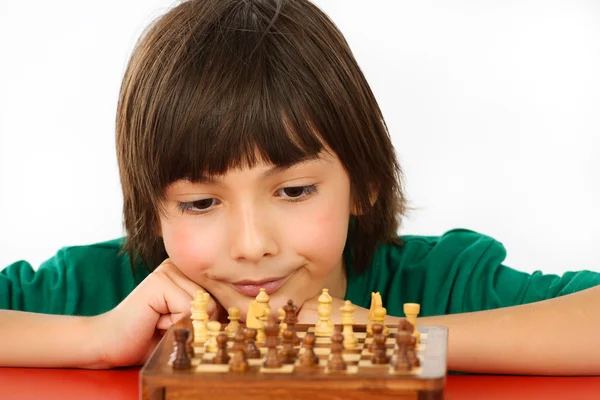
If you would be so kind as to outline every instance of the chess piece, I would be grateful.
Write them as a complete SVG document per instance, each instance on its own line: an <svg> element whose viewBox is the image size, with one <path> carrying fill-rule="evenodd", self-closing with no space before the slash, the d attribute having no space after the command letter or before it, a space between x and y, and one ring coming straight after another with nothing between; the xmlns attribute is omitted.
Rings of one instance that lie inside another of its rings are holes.
<svg viewBox="0 0 600 400"><path fill-rule="evenodd" d="M331 337L332 344L331 347L331 355L327 365L327 370L331 372L344 371L347 369L347 364L343 358L342 353L344 349L343 342L344 338L338 326L335 331Z"/></svg>
<svg viewBox="0 0 600 400"><path fill-rule="evenodd" d="M342 314L341 319L341 323L343 326L344 348L349 349L354 349L358 346L358 341L353 331L353 327L354 323L353 314L356 308L352 304L350 300L346 300L344 306L341 307L340 310Z"/></svg>
<svg viewBox="0 0 600 400"><path fill-rule="evenodd" d="M205 352L209 353L213 353L217 352L218 348L216 339L219 333L221 328L221 324L217 321L209 321L207 324L209 338L205 344Z"/></svg>
<svg viewBox="0 0 600 400"><path fill-rule="evenodd" d="M213 364L228 364L230 360L230 357L227 352L227 343L228 339L227 334L223 333L219 333L216 339L218 349L215 356L212 361Z"/></svg>
<svg viewBox="0 0 600 400"><path fill-rule="evenodd" d="M416 339L413 335L409 336L409 342L407 346L407 356L410 363L412 367L416 367L420 366L420 361L416 353Z"/></svg>
<svg viewBox="0 0 600 400"><path fill-rule="evenodd" d="M278 368L282 366L282 363L279 357L277 349L279 328L277 324L277 320L272 316L270 316L268 324L266 328L265 328L267 352L263 362L263 368Z"/></svg>
<svg viewBox="0 0 600 400"><path fill-rule="evenodd" d="M172 363L172 368L178 370L186 369L191 368L191 360L186 349L186 343L188 339L190 332L186 329L178 329L174 331L175 341L177 344L177 348L175 357Z"/></svg>
<svg viewBox="0 0 600 400"><path fill-rule="evenodd" d="M282 309L284 308L280 308L278 311L278 318L280 330L279 332L279 336L282 337L283 331L287 328L287 324L284 321L286 315L284 310Z"/></svg>
<svg viewBox="0 0 600 400"><path fill-rule="evenodd" d="M374 323L372 327L373 337L371 343L369 344L368 351L372 353L376 352L375 351L375 341L374 339L376 335L384 333L383 332L383 325L376 323Z"/></svg>
<svg viewBox="0 0 600 400"><path fill-rule="evenodd" d="M383 330L383 326L380 324L373 324L373 355L371 359L372 364L380 365L381 364L387 364L391 361L388 355L387 357L386 337L381 331ZM379 332L376 332L376 327Z"/></svg>
<svg viewBox="0 0 600 400"><path fill-rule="evenodd" d="M246 348L245 349L247 359L260 359L261 355L260 351L255 344L255 341L257 333L256 329L250 328L246 328L245 331Z"/></svg>
<svg viewBox="0 0 600 400"><path fill-rule="evenodd" d="M417 346L421 342L420 333L417 328L417 317L420 311L420 305L416 303L405 303L403 307L404 312L406 316L406 320L415 328L412 334L415 337Z"/></svg>
<svg viewBox="0 0 600 400"><path fill-rule="evenodd" d="M396 354L395 358L391 363L393 370L398 372L403 371L410 371L412 366L410 360L408 356L408 347L412 337L413 341L414 339L411 334L407 331L402 330L397 332L396 337Z"/></svg>
<svg viewBox="0 0 600 400"><path fill-rule="evenodd" d="M379 292L372 292L370 310L368 314L368 321L366 329L367 331L367 335L370 336L373 334L371 329L375 318L375 310L379 307L383 307L383 305L381 295Z"/></svg>
<svg viewBox="0 0 600 400"><path fill-rule="evenodd" d="M319 316L319 320L315 326L315 332L316 336L331 336L334 330L334 325L330 318L332 311L332 304L333 300L327 289L322 289L322 294L319 296L318 301L319 304L317 310Z"/></svg>
<svg viewBox="0 0 600 400"><path fill-rule="evenodd" d="M262 314L260 314L259 319L261 323L262 328L257 329L257 339L260 343L264 343L266 336L264 331L264 327L266 327L268 323L268 319L271 314L271 309L268 303L265 307L264 305L262 309ZM278 335L279 337L279 333L278 331Z"/></svg>
<svg viewBox="0 0 600 400"><path fill-rule="evenodd" d="M240 308L233 306L228 308L228 319L230 322L225 329L225 331L228 337L233 337L237 331L239 326L239 321L241 316L240 313Z"/></svg>
<svg viewBox="0 0 600 400"><path fill-rule="evenodd" d="M297 354L297 350L294 347L293 338L295 332L288 327L283 333L282 348L279 355L282 362L286 364L291 364L295 363L296 358Z"/></svg>
<svg viewBox="0 0 600 400"><path fill-rule="evenodd" d="M300 340L296 332L295 325L297 322L297 306L294 305L292 299L288 299L287 303L283 308L285 315L284 323L286 324L286 329L290 329L292 331L292 335L293 345L296 346L300 345Z"/></svg>
<svg viewBox="0 0 600 400"><path fill-rule="evenodd" d="M256 300L252 300L249 304L246 322L246 327L249 328L255 329L257 332L256 340L260 343L263 343L266 337L264 331L264 327L265 325L262 319L263 314L264 310L260 307L263 307L257 303Z"/></svg>
<svg viewBox="0 0 600 400"><path fill-rule="evenodd" d="M382 325L383 327L383 331L382 333L386 336L390 335L389 334L389 330L385 324L385 317L387 313L387 310L383 307L377 307L375 310L373 324L377 323Z"/></svg>
<svg viewBox="0 0 600 400"><path fill-rule="evenodd" d="M234 336L234 343L233 348L234 354L229 363L229 370L233 372L245 372L248 370L249 366L248 362L246 358L245 347L245 336L243 331L240 327Z"/></svg>
<svg viewBox="0 0 600 400"><path fill-rule="evenodd" d="M316 339L315 334L311 332L306 334L303 341L303 345L304 351L300 358L300 364L305 367L318 366L319 364L319 360L318 356L314 353L314 347Z"/></svg>
<svg viewBox="0 0 600 400"><path fill-rule="evenodd" d="M191 309L191 316L194 333L193 332L194 343L202 344L208 340L208 334L207 323L209 319L207 311L208 303L210 299L210 295L199 288L195 293Z"/></svg>

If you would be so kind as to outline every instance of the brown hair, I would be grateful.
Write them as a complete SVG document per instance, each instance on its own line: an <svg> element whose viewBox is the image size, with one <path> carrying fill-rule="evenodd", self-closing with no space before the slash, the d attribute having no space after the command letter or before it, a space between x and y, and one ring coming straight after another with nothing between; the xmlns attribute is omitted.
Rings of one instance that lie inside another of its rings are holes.
<svg viewBox="0 0 600 400"><path fill-rule="evenodd" d="M252 166L260 159L278 166L290 165L300 160L317 156L326 146L335 152L350 177L352 201L359 213L352 218L347 246L357 273L366 269L376 246L381 242L394 240L400 217L405 212L405 201L401 188L401 175L383 117L375 99L343 36L323 12L307 0L192 0L181 3L152 24L138 42L125 72L119 99L116 126L116 144L124 201L124 222L128 237L124 249L152 269L166 258L164 246L157 234L162 203L166 186L180 179L198 180L241 166Z"/></svg>

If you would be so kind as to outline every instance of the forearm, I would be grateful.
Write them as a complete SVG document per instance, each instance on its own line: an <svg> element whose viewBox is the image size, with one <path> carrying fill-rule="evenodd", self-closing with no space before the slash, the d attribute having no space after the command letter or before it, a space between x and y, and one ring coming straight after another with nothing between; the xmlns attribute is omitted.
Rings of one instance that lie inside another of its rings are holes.
<svg viewBox="0 0 600 400"><path fill-rule="evenodd" d="M94 317L81 317L39 314L4 310L0 310L0 366L27 367L66 367L99 368L104 366L100 363L101 355L100 347L96 341L97 333L93 329Z"/></svg>
<svg viewBox="0 0 600 400"><path fill-rule="evenodd" d="M441 325L449 327L448 369L469 372L552 375L600 375L600 340L598 334L600 330L600 286L587 290L553 299L525 305L479 312L432 317L419 318L416 325Z"/></svg>

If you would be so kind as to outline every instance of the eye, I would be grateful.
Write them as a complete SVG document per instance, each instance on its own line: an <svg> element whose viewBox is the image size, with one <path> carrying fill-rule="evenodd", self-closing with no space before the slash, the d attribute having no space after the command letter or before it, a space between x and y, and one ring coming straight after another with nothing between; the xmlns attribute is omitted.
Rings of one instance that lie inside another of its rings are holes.
<svg viewBox="0 0 600 400"><path fill-rule="evenodd" d="M277 196L282 197L288 201L299 201L309 197L316 193L317 189L316 185L309 185L307 186L298 186L288 187L282 188L277 191Z"/></svg>
<svg viewBox="0 0 600 400"><path fill-rule="evenodd" d="M182 213L189 212L195 214L201 214L209 212L216 206L221 203L218 199L212 198L204 199L189 202L179 202L178 206Z"/></svg>

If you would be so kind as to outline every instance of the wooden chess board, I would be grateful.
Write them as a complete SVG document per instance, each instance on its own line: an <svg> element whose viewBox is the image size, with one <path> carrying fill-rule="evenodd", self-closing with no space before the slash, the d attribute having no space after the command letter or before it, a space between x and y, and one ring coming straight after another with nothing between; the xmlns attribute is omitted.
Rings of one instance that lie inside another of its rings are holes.
<svg viewBox="0 0 600 400"><path fill-rule="evenodd" d="M389 364L375 366L371 362L372 353L367 350L372 338L367 336L365 325L354 325L354 331L359 342L358 347L352 350L344 350L343 357L347 364L346 372L328 372L326 366L330 352L331 338L318 336L314 349L319 359L319 367L307 368L296 364L284 364L281 368L269 369L262 368L262 359L248 359L250 366L247 372L241 373L230 372L227 365L212 364L213 353L206 352L203 345L195 345L191 368L183 370L173 369L169 360L174 350L174 326L167 332L140 373L142 396L144 400L175 399L181 400L202 399L278 399L309 399L318 400L345 399L422 399L442 400L446 377L446 354L448 333L446 328L434 326L419 326L421 341L417 348L417 355L420 360L420 366L405 372L395 372ZM387 353L393 359L395 344L394 336L397 328L390 327L390 334L386 341ZM308 332L314 331L314 325L296 324L296 331L301 340ZM266 354L266 348L257 343L262 355ZM232 344L230 338L228 348Z"/></svg>

